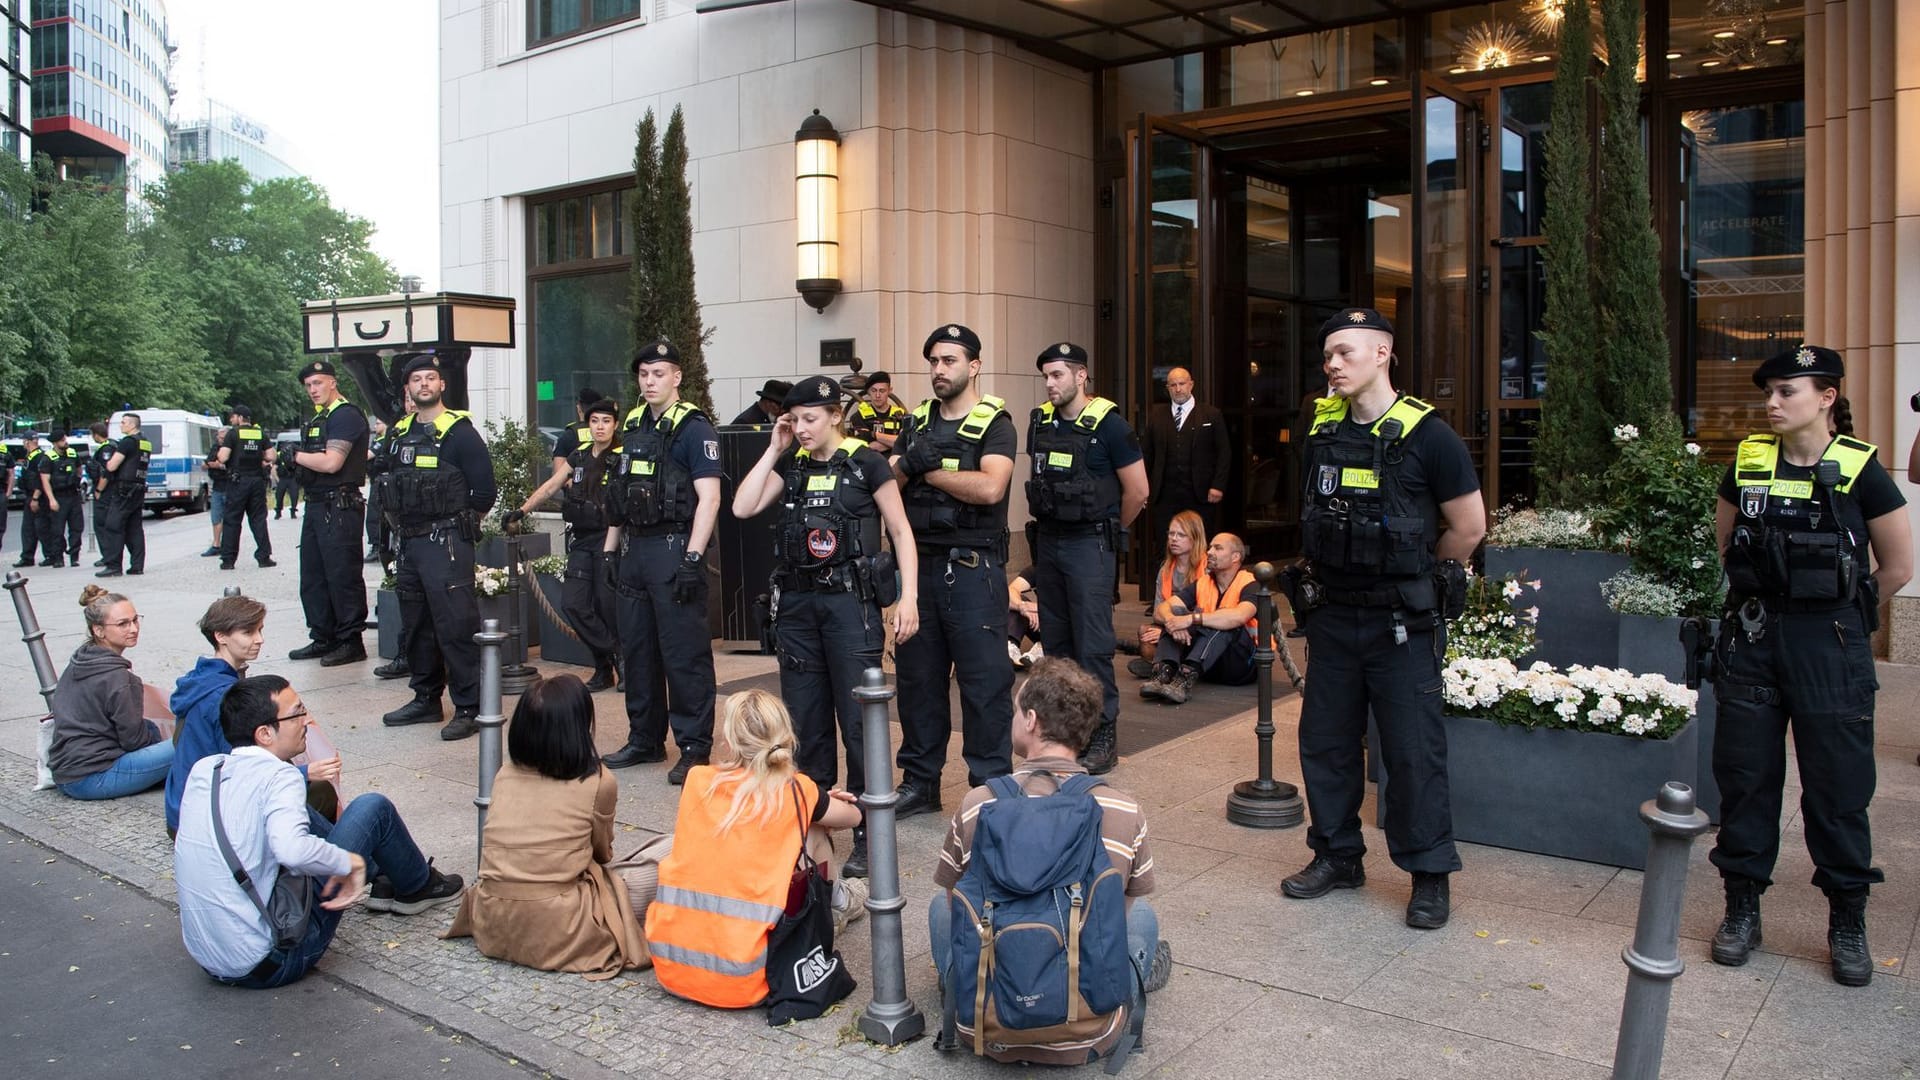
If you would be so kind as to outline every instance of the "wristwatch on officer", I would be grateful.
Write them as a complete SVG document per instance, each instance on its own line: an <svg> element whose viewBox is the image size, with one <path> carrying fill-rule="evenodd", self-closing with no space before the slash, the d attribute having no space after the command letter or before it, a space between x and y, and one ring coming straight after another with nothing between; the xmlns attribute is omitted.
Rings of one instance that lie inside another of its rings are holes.
<svg viewBox="0 0 1920 1080"><path fill-rule="evenodd" d="M703 553L697 550L690 549L685 553L684 562L689 565L697 567L700 566L703 560Z"/></svg>

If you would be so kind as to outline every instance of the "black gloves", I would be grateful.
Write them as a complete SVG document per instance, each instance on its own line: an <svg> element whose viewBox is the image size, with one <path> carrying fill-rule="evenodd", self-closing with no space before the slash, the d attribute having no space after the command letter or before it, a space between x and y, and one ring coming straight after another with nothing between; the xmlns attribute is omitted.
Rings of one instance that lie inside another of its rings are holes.
<svg viewBox="0 0 1920 1080"><path fill-rule="evenodd" d="M503 530L509 533L517 532L515 528L527 515L525 511L520 509L515 509L504 513L501 520Z"/></svg>
<svg viewBox="0 0 1920 1080"><path fill-rule="evenodd" d="M698 553L689 553L688 557L682 561L675 574L672 596L674 603L682 605L694 603L701 595L706 583L703 560Z"/></svg>
<svg viewBox="0 0 1920 1080"><path fill-rule="evenodd" d="M907 451L898 456L898 463L903 474L909 477L916 477L941 468L941 460L930 439L915 438Z"/></svg>

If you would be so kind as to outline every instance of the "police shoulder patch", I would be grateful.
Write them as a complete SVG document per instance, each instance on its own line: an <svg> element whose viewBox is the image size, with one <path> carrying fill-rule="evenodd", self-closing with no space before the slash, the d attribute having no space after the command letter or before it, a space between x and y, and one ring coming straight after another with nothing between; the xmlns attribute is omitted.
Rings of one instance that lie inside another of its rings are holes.
<svg viewBox="0 0 1920 1080"><path fill-rule="evenodd" d="M717 440L703 440L704 452L707 459L711 461L718 461L718 445Z"/></svg>

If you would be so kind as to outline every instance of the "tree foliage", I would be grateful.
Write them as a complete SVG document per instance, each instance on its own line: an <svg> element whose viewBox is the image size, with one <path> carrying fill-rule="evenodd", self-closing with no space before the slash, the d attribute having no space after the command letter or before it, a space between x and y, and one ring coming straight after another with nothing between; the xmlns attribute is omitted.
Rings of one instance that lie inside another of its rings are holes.
<svg viewBox="0 0 1920 1080"><path fill-rule="evenodd" d="M637 126L634 165L635 184L628 201L628 220L630 224L628 251L631 257L630 286L631 346L636 347L661 335L662 322L658 305L660 293L656 277L659 261L657 251L660 240L655 193L659 185L660 157L658 131L653 111L649 108Z"/></svg>
<svg viewBox="0 0 1920 1080"><path fill-rule="evenodd" d="M649 109L637 128L635 162L636 187L630 202L630 219L633 223L631 295L633 342L635 348L658 337L672 342L680 355L683 374L680 395L711 412L710 384L703 348L712 333L703 323L696 291L691 241L691 201L686 175L688 152L683 112L677 105L657 146L655 116Z"/></svg>

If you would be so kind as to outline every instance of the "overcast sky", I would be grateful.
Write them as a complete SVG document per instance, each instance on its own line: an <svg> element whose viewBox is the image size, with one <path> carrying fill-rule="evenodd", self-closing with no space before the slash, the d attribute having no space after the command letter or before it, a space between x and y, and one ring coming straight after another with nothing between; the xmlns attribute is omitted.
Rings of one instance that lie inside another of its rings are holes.
<svg viewBox="0 0 1920 1080"><path fill-rule="evenodd" d="M421 274L429 290L439 288L438 103L438 0L332 0L320 5L286 0L165 0L170 35L175 45L176 121L203 114L206 96L238 110L292 145L292 163L328 191L332 204L375 223L372 246L402 274Z"/></svg>

